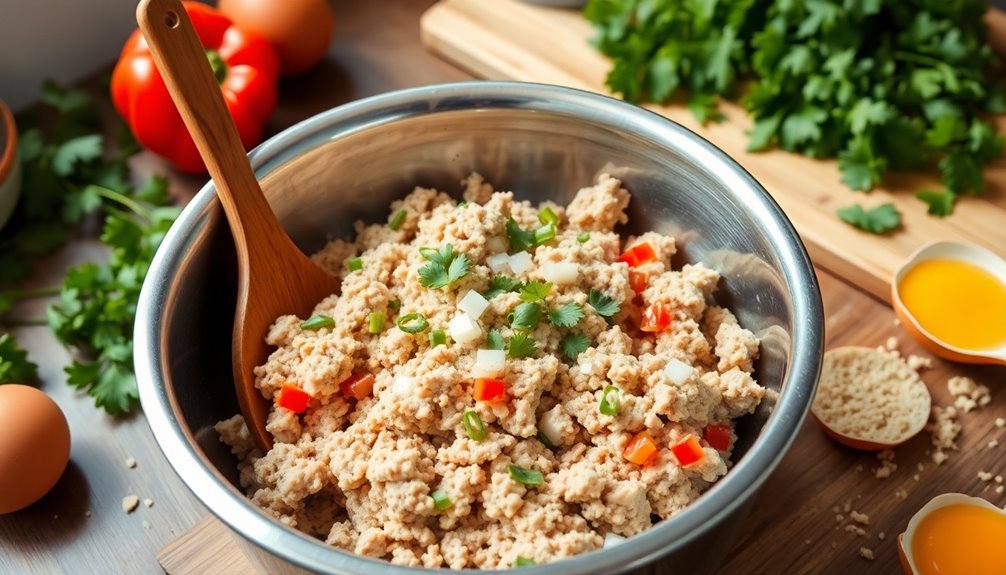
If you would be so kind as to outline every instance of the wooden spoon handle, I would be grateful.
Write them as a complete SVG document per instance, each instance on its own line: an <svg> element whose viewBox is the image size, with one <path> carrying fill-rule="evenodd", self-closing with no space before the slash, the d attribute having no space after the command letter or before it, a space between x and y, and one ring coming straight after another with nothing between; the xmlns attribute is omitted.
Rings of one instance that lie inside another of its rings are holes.
<svg viewBox="0 0 1006 575"><path fill-rule="evenodd" d="M270 236L263 227L281 228L259 186L223 98L219 83L213 73L203 47L180 0L140 0L137 9L137 20L161 75L210 173L231 226L239 256L249 255L247 240L259 235Z"/></svg>

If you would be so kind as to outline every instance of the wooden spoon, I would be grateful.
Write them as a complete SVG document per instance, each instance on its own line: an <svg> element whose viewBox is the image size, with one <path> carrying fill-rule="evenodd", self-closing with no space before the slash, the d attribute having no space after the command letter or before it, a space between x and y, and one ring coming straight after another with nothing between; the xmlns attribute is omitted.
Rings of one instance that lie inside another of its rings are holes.
<svg viewBox="0 0 1006 575"><path fill-rule="evenodd" d="M238 399L249 430L257 445L265 453L272 446L272 437L265 429L269 404L255 385L254 368L267 360L269 349L265 342L267 331L276 318L286 313L305 317L321 299L340 290L338 281L307 258L286 234L271 209L252 170L205 53L180 0L141 0L137 8L137 20L150 48L156 64L214 182L234 238L238 262L238 294L232 338L232 369Z"/></svg>

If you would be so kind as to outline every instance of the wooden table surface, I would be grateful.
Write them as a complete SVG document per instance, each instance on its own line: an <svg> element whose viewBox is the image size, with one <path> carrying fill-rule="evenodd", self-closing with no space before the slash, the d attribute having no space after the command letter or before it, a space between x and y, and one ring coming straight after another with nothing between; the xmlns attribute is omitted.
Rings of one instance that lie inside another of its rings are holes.
<svg viewBox="0 0 1006 575"><path fill-rule="evenodd" d="M945 381L951 374L969 375L993 389L993 405L962 416L961 450L938 468L928 459L928 434L920 435L898 450L895 461L899 467L889 479L876 479L871 471L879 465L874 455L850 451L827 440L811 421L806 424L786 458L759 494L740 541L731 549L710 549L726 556L722 575L794 573L897 573L895 538L915 510L936 493L958 491L983 496L1002 507L1006 496L995 492L995 483L978 480L979 470L1006 475L1006 431L993 425L996 416L1006 416L1006 398L1002 397L1006 367L971 368L934 361L934 368L923 373L938 404L949 404ZM16 329L16 335L40 367L41 387L59 403L69 420L73 441L70 467L51 493L27 510L0 517L0 574L50 574L162 573L154 553L208 513L179 480L153 440L142 413L116 420L95 409L90 399L66 385L62 368L70 358L45 327ZM273 132L327 108L362 97L396 88L467 79L471 76L425 52L419 41L418 17L432 2L428 0L388 0L380 2L333 1L338 26L326 63L307 75L281 84L280 105L269 126ZM827 317L827 345L882 345L890 335L898 338L903 352L925 355L895 323L891 309L825 270L818 269ZM57 285L66 266L105 257L98 241L82 237L38 266L31 286ZM871 516L865 537L844 531L850 520L836 521L834 508L847 519L846 505ZM172 174L172 191L182 204L204 183L201 179ZM137 176L170 171L158 158L143 152L132 160ZM120 500L129 493L154 502L129 514L122 512ZM34 315L42 311L42 301L18 308L19 313ZM858 555L861 547L872 550L876 560L868 561ZM997 438L1004 446L993 450L986 445ZM135 469L125 466L128 456L136 459ZM661 573L659 563L646 571Z"/></svg>

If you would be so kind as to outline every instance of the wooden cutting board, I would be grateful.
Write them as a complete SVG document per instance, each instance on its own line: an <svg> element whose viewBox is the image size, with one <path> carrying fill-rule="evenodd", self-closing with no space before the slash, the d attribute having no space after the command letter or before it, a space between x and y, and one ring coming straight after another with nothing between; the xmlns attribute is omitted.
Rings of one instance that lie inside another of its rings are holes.
<svg viewBox="0 0 1006 575"><path fill-rule="evenodd" d="M926 215L926 205L912 196L915 189L940 187L935 177L901 175L891 178L887 186L864 195L842 185L835 161L821 161L779 151L753 153L745 152L751 123L740 106L725 101L721 107L728 121L701 127L684 106L646 106L707 138L744 166L766 187L798 229L816 264L828 269L886 301L893 272L917 247L934 240L962 240L980 244L1006 256L1006 160L997 161L986 170L987 188L984 197L962 199L951 217L939 219ZM421 22L422 39L429 49L482 77L548 83L608 94L604 81L611 63L588 43L594 32L588 22L575 10L542 7L516 0L443 0L425 12ZM836 218L836 209L858 202L868 207L892 201L903 214L903 228L888 236L878 237L854 229ZM1006 23L997 18L992 25L998 38L1006 37Z"/></svg>

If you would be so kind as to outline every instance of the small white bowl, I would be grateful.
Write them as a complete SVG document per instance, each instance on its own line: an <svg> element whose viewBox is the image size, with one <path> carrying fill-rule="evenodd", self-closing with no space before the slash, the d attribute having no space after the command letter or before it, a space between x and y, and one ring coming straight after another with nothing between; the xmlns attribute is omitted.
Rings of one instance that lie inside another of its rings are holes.
<svg viewBox="0 0 1006 575"><path fill-rule="evenodd" d="M17 131L13 115L6 104L0 99L0 229L7 222L13 211L20 194L21 184L21 170L18 155L18 142Z"/></svg>

